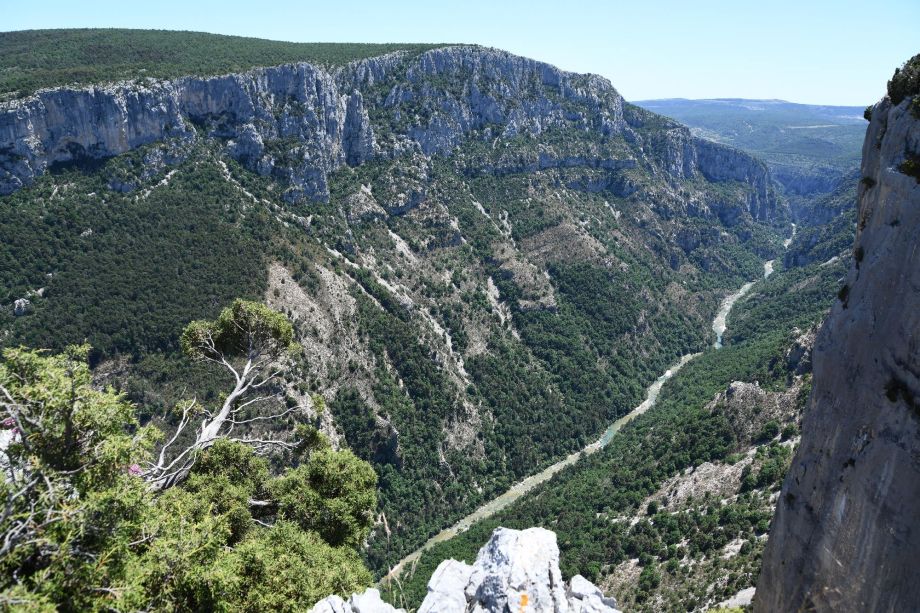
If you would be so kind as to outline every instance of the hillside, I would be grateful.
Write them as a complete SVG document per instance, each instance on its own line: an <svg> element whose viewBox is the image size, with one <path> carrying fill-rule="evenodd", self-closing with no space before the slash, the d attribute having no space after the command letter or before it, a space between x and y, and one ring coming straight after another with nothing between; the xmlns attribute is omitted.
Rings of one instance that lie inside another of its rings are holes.
<svg viewBox="0 0 920 613"><path fill-rule="evenodd" d="M313 424L372 464L379 478L379 524L370 538L367 560L378 574L428 537L522 477L581 447L636 403L644 387L678 356L710 343L709 321L725 291L761 274L763 259L777 256L789 215L774 193L766 166L741 152L695 138L677 123L625 103L609 82L482 47L457 46L364 59L338 67L288 65L225 76L44 91L0 106L0 269L2 342L56 349L89 339L96 378L127 392L143 419L170 425L168 409L186 395L214 403L220 384L177 356L177 336L188 320L212 317L235 296L261 299L291 317L301 349L279 401L313 407L271 427L282 435L300 421Z"/></svg>
<svg viewBox="0 0 920 613"><path fill-rule="evenodd" d="M740 148L762 159L770 166L772 174L795 204L802 197L832 191L842 175L858 167L866 124L861 107L807 105L774 100L717 99L705 100L667 99L636 102L639 106L675 119L688 126L698 135Z"/></svg>
<svg viewBox="0 0 920 613"><path fill-rule="evenodd" d="M190 75L207 76L247 71L255 67L304 62L327 66L338 66L353 61L397 51L419 53L438 45L424 44L297 43L195 32L154 30L102 29L74 29L70 30L34 30L0 33L0 100L31 95L36 89L77 84L83 85L146 78L163 79Z"/></svg>
<svg viewBox="0 0 920 613"><path fill-rule="evenodd" d="M608 447L581 460L492 518L473 524L468 531L425 552L416 566L389 587L388 598L412 606L424 597L427 578L443 559L469 560L497 526L516 528L536 526L555 531L560 543L562 576L583 575L614 596L626 611L699 610L715 606L743 591L749 596L759 574L760 560L781 483L799 436L803 410L811 388L811 354L815 328L832 302L844 264L838 264L782 270L755 284L750 293L733 308L723 349L706 351L664 384L655 406L622 429Z"/></svg>

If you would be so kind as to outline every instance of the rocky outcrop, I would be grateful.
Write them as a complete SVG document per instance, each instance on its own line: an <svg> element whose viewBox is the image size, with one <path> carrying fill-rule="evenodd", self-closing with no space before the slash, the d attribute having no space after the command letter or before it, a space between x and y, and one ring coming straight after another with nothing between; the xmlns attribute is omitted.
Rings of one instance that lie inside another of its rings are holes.
<svg viewBox="0 0 920 613"><path fill-rule="evenodd" d="M317 603L310 611L310 613L405 613L404 609L397 609L382 600L379 590L370 588L362 594L354 594L346 601L335 595L330 596Z"/></svg>
<svg viewBox="0 0 920 613"><path fill-rule="evenodd" d="M573 577L568 587L563 583L559 567L559 553L555 533L538 527L520 531L498 527L480 552L472 566L453 560L444 560L434 573L428 585L428 594L417 613L448 613L525 611L554 613L573 612L612 613L616 611L615 599L605 597L598 588L580 575Z"/></svg>
<svg viewBox="0 0 920 613"><path fill-rule="evenodd" d="M31 301L25 298L19 298L14 301L13 308L13 314L18 317L25 315L31 310L32 306Z"/></svg>
<svg viewBox="0 0 920 613"><path fill-rule="evenodd" d="M700 173L711 181L720 182L733 181L751 186L747 203L749 212L753 218L763 221L771 219L776 212L777 202L771 183L770 175L765 164L741 151L703 139L695 139L696 166ZM733 225L727 220L723 219L724 224Z"/></svg>
<svg viewBox="0 0 920 613"><path fill-rule="evenodd" d="M22 188L55 164L104 159L159 140L211 137L224 141L227 153L255 172L282 180L288 187L284 195L289 202L329 199L328 174L344 165L356 166L376 156L393 157L407 153L448 154L474 131L491 140L523 134L539 135L554 127L581 130L599 141L613 137L629 142L638 153L620 158L540 155L529 161L493 170L497 173L575 167L605 172L572 181L570 188L629 195L637 188L620 171L636 167L638 157L652 157L674 181L700 175L712 181L740 182L748 185L746 207L754 218L766 220L777 208L766 167L742 152L693 137L686 128L625 103L609 81L598 76L569 73L548 64L475 45L437 48L413 57L398 53L359 61L332 72L304 63L257 69L244 73L205 78L187 77L169 81L144 80L78 89L64 88L41 91L28 98L0 104L0 195ZM738 212L738 202L714 203L717 214L731 223ZM664 122L664 157L658 154L659 133L640 135L642 125L657 127Z"/></svg>
<svg viewBox="0 0 920 613"><path fill-rule="evenodd" d="M507 611L526 611L530 613L617 613L615 599L603 595L599 588L580 575L573 577L568 586L563 582L559 568L559 553L555 533L541 528L532 528L522 531L497 527L486 545L480 550L473 566L453 560L445 560L438 567L429 581L427 595L417 613L503 613ZM338 596L330 596L315 605L310 613L392 613L403 612L381 601L378 589L369 589L363 595L353 594L347 602Z"/></svg>
<svg viewBox="0 0 920 613"><path fill-rule="evenodd" d="M920 546L920 271L917 231L920 227L920 180L904 172L906 161L920 157L920 120L911 115L909 98L895 106L886 99L874 106L865 140L858 198L858 228L852 265L838 299L817 338L813 359L814 387L802 428L802 441L785 481L765 554L755 601L755 611L914 611L920 601L920 584L916 580Z"/></svg>
<svg viewBox="0 0 920 613"><path fill-rule="evenodd" d="M0 106L0 194L7 194L27 184L53 164L105 158L126 152L142 145L171 138L193 138L206 135L227 139L229 153L262 175L275 174L287 179L291 186L287 199L320 198L327 194L326 174L345 163L360 164L374 153L374 141L360 92L341 93L332 75L306 63L255 70L247 73L208 78L189 77L172 81L124 83L80 89L65 88L42 91L33 96ZM276 143L270 151L266 143Z"/></svg>

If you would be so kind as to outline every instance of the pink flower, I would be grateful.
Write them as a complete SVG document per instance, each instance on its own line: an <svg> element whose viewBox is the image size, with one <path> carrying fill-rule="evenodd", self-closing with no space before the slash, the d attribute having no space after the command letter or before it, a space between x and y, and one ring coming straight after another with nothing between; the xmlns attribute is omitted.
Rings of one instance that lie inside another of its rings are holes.
<svg viewBox="0 0 920 613"><path fill-rule="evenodd" d="M8 429L13 428L16 424L15 419L11 416L3 420L0 424L4 429Z"/></svg>
<svg viewBox="0 0 920 613"><path fill-rule="evenodd" d="M137 463L133 464L129 467L128 471L131 475L138 476L142 473L141 468Z"/></svg>

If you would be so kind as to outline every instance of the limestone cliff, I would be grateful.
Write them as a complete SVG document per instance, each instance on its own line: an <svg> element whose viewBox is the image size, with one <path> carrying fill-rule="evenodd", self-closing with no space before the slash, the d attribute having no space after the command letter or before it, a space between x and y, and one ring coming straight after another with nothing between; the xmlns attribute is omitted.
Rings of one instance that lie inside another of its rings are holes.
<svg viewBox="0 0 920 613"><path fill-rule="evenodd" d="M142 80L90 87L42 90L30 97L0 105L0 194L7 194L29 184L53 164L111 157L158 140L215 137L223 141L229 154L252 170L284 179L289 186L284 198L291 202L329 199L327 174L346 164L355 166L375 157L393 157L408 152L448 154L472 133L485 141L522 134L540 135L559 126L576 127L595 139L621 138L632 145L619 159L556 158L542 153L532 161L540 167L587 165L607 173L591 183L602 190L613 185L626 194L634 188L618 172L663 156L667 174L675 181L701 175L710 181L743 183L751 188L745 204L753 218L768 220L778 206L766 167L745 153L693 137L680 125L627 104L608 81L598 76L568 73L553 66L497 50L473 46L435 48L418 56L396 53L359 61L331 72L304 62L209 78L187 77L169 81ZM642 127L654 123L652 134Z"/></svg>
<svg viewBox="0 0 920 613"><path fill-rule="evenodd" d="M765 554L754 607L760 611L915 611L920 601L917 562L920 557L920 332L920 252L917 234L920 223L920 183L916 170L920 147L920 121L910 110L910 96L895 106L887 98L874 106L863 148L862 179L858 194L858 225L853 262L838 300L818 335L814 359L814 388L803 424L801 445L786 478Z"/></svg>
<svg viewBox="0 0 920 613"><path fill-rule="evenodd" d="M522 531L498 527L479 552L473 566L450 559L442 561L428 582L428 593L417 613L502 613L508 611L526 611L536 613L618 613L615 599L605 596L600 589L580 575L574 576L568 584L563 582L559 566L559 551L554 533L541 528L532 528ZM378 590L370 589L362 594L353 594L346 602L338 596L330 596L316 604L310 613L404 613L404 609L396 609L382 601Z"/></svg>

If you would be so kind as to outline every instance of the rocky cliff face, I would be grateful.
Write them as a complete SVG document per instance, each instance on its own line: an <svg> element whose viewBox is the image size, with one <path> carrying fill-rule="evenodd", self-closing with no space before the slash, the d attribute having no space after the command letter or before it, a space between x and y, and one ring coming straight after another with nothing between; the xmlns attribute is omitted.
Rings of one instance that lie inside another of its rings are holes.
<svg viewBox="0 0 920 613"><path fill-rule="evenodd" d="M836 610L897 611L915 610L920 599L920 584L916 580L920 546L920 261L916 230L920 227L920 180L908 173L920 155L920 121L910 113L911 97L894 106L886 99L875 105L863 148L862 177L858 195L858 226L853 263L839 297L818 336L814 358L814 388L802 429L802 442L785 481L764 559L755 605L759 611Z"/></svg>
<svg viewBox="0 0 920 613"><path fill-rule="evenodd" d="M0 172L5 191L33 183L0 199L6 233L0 239L1 284L0 341L36 345L70 342L163 312L172 326L117 339L125 346L171 348L173 331L218 305L215 295L259 297L294 320L303 355L287 395L306 405L311 391L323 395L328 411L313 416L331 437L373 463L380 476L381 526L369 539L368 560L376 572L384 570L423 543L434 526L446 526L531 471L569 453L635 404L643 383L689 347L706 344L707 322L723 290L759 273L758 256L776 257L778 242L758 220L774 201L764 166L742 153L699 141L674 122L625 103L609 82L494 50L450 46L418 55L390 53L332 71L294 64L226 76L52 90L0 107ZM98 160L119 152L131 152L71 171L51 166ZM105 332L93 342L106 355L117 340ZM28 312L14 318L19 298L32 300ZM88 323L80 314L87 308L99 317ZM166 230L160 216L183 224ZM47 294L30 298L30 292L47 285ZM67 231L59 231L58 214L67 219ZM148 268L153 253L165 263ZM137 254L126 261L125 244Z"/></svg>
<svg viewBox="0 0 920 613"><path fill-rule="evenodd" d="M739 181L751 186L746 205L754 218L767 220L777 206L766 167L740 151L692 137L686 128L627 105L606 78L564 72L550 65L488 48L464 46L435 49L414 57L397 53L361 61L331 72L303 63L211 78L188 77L172 81L124 83L80 89L52 89L0 106L0 194L8 194L28 184L54 164L111 157L149 143L172 138L193 139L209 136L222 139L229 154L252 170L288 181L287 201L329 199L327 174L346 164L356 166L374 157L391 157L415 150L426 155L449 152L472 133L485 140L522 134L539 135L558 126L575 127L598 138L622 137L634 146L618 160L598 160L592 165L611 171L602 188L617 182L616 171L633 166L649 156L663 156L667 173L676 180L701 175L711 181ZM653 117L671 128L652 139L640 129ZM540 163L545 167L582 164L582 159L546 159Z"/></svg>
<svg viewBox="0 0 920 613"><path fill-rule="evenodd" d="M554 533L541 528L532 528L522 531L497 527L487 544L480 551L473 566L454 560L445 560L437 568L428 584L428 594L417 613L499 613L507 611L524 611L536 613L617 613L615 599L607 597L587 579L577 574L568 584L563 582L559 567L559 551ZM353 594L347 602L337 596L331 596L317 603L310 613L405 613L381 601L379 591L370 588L363 594Z"/></svg>

